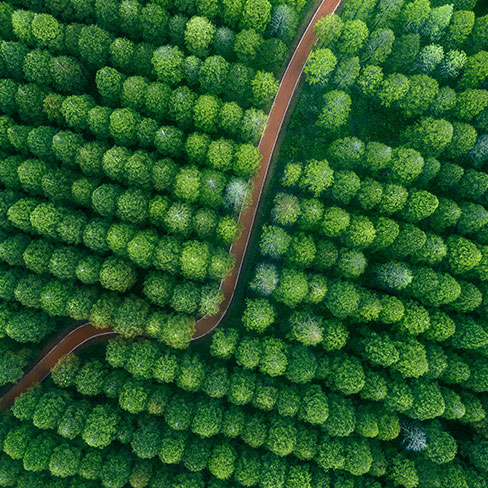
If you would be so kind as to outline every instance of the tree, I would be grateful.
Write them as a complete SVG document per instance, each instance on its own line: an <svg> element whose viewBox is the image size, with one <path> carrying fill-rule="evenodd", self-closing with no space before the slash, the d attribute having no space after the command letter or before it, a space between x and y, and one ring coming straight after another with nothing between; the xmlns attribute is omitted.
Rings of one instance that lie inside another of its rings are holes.
<svg viewBox="0 0 488 488"><path fill-rule="evenodd" d="M193 119L192 114L197 97L196 93L192 92L187 86L181 86L174 89L170 97L168 109L169 111L169 117L176 122L179 127L187 130L192 127L192 123Z"/></svg>
<svg viewBox="0 0 488 488"><path fill-rule="evenodd" d="M488 52L484 51L481 51L468 57L465 66L463 75L460 81L460 88L477 88L482 86L488 75L487 67L488 57Z"/></svg>
<svg viewBox="0 0 488 488"><path fill-rule="evenodd" d="M329 406L327 397L320 387L319 385L305 385L302 398L298 414L299 418L314 425L320 425L325 423L329 415Z"/></svg>
<svg viewBox="0 0 488 488"><path fill-rule="evenodd" d="M275 454L282 457L286 456L292 452L296 442L297 430L294 424L294 422L288 419L275 418L271 423L266 441L266 447Z"/></svg>
<svg viewBox="0 0 488 488"><path fill-rule="evenodd" d="M340 321L335 319L331 319L326 322L324 326L324 331L322 343L322 347L327 351L339 350L343 348L346 344L349 338L349 332L346 326Z"/></svg>
<svg viewBox="0 0 488 488"><path fill-rule="evenodd" d="M189 52L197 56L204 58L208 55L210 46L216 31L215 27L207 18L195 16L188 21L185 32L185 44Z"/></svg>
<svg viewBox="0 0 488 488"><path fill-rule="evenodd" d="M287 461L270 453L266 453L262 458L262 468L260 480L260 485L263 487L270 488L276 486L284 486L286 478Z"/></svg>
<svg viewBox="0 0 488 488"><path fill-rule="evenodd" d="M219 287L215 285L204 285L201 290L201 294L198 312L202 317L212 316L218 313L219 308L225 297L223 293Z"/></svg>
<svg viewBox="0 0 488 488"><path fill-rule="evenodd" d="M162 126L156 131L154 139L154 144L157 150L164 156L175 157L179 157L183 148L183 133L180 129L170 126Z"/></svg>
<svg viewBox="0 0 488 488"><path fill-rule="evenodd" d="M254 330L261 333L273 323L275 318L275 312L273 306L265 299L246 299L246 308L242 317L243 326L250 330Z"/></svg>
<svg viewBox="0 0 488 488"><path fill-rule="evenodd" d="M439 206L439 201L437 197L431 193L424 190L418 190L416 191L410 191L408 198L407 203L402 212L406 220L412 222L417 222L426 218L433 214Z"/></svg>
<svg viewBox="0 0 488 488"><path fill-rule="evenodd" d="M90 360L85 363L78 371L75 379L74 384L78 392L84 395L92 396L100 394L102 390L103 382L106 375L106 371L103 364L96 360Z"/></svg>
<svg viewBox="0 0 488 488"><path fill-rule="evenodd" d="M302 268L306 268L310 266L314 260L316 252L316 247L313 238L303 233L299 233L293 236L286 257L289 264Z"/></svg>
<svg viewBox="0 0 488 488"><path fill-rule="evenodd" d="M340 207L330 206L325 209L321 227L322 232L328 237L336 237L342 234L349 225L350 223L350 217L348 213ZM334 251L329 244L328 246L322 245L324 246L322 252L326 252L327 256L327 261L331 262L323 267L330 267L336 260L338 256L337 250ZM318 249L320 250L320 245Z"/></svg>
<svg viewBox="0 0 488 488"><path fill-rule="evenodd" d="M452 125L453 129L452 139L445 149L445 154L452 158L458 158L467 153L473 147L476 142L477 134L476 130L471 125L454 121Z"/></svg>
<svg viewBox="0 0 488 488"><path fill-rule="evenodd" d="M21 459L23 458L28 445L32 438L35 431L31 424L21 424L19 425L11 426L5 436L3 449L5 453L13 459Z"/></svg>
<svg viewBox="0 0 488 488"><path fill-rule="evenodd" d="M270 104L278 89L278 82L271 73L264 71L258 71L251 82L251 86L253 99L253 104L260 108L266 109Z"/></svg>
<svg viewBox="0 0 488 488"><path fill-rule="evenodd" d="M477 265L481 259L481 253L474 243L460 236L451 236L446 241L448 253L447 257L451 271L455 274L465 273Z"/></svg>
<svg viewBox="0 0 488 488"><path fill-rule="evenodd" d="M128 452L123 450L115 450L110 452L104 460L102 468L99 475L101 482L105 485L110 483L110 486L117 487L122 487L128 482L131 471L131 459Z"/></svg>
<svg viewBox="0 0 488 488"><path fill-rule="evenodd" d="M294 195L282 193L278 193L274 199L274 206L272 210L272 218L277 223L284 226L288 226L296 222L300 214L300 206L298 198Z"/></svg>
<svg viewBox="0 0 488 488"><path fill-rule="evenodd" d="M436 80L426 75L420 74L422 75L413 75L409 80L409 88L404 98L398 103L406 113L406 115L410 117L424 113L433 102L439 91L439 86Z"/></svg>
<svg viewBox="0 0 488 488"><path fill-rule="evenodd" d="M311 160L306 163L301 177L299 181L299 185L301 188L310 192L316 197L317 197L325 190L333 184L334 171L331 169L327 160Z"/></svg>
<svg viewBox="0 0 488 488"><path fill-rule="evenodd" d="M151 271L145 279L144 284L143 292L149 299L153 303L159 306L164 306L168 304L172 295L174 284L174 280L170 275L158 272L159 271Z"/></svg>
<svg viewBox="0 0 488 488"><path fill-rule="evenodd" d="M81 455L81 449L71 446L67 443L63 443L55 447L52 453L49 463L49 470L54 476L65 477L72 476L77 473Z"/></svg>
<svg viewBox="0 0 488 488"><path fill-rule="evenodd" d="M110 290L125 292L135 283L137 276L135 269L131 263L120 258L114 257L110 257L105 259L100 270L99 280L102 286Z"/></svg>
<svg viewBox="0 0 488 488"><path fill-rule="evenodd" d="M332 46L337 40L341 34L343 27L343 22L340 16L334 13L332 13L323 17L317 21L314 27L314 32L318 39L317 41L317 45L319 48Z"/></svg>
<svg viewBox="0 0 488 488"><path fill-rule="evenodd" d="M338 42L338 50L342 56L353 56L357 54L364 45L368 37L369 33L367 25L361 20L345 20L342 29Z"/></svg>
<svg viewBox="0 0 488 488"><path fill-rule="evenodd" d="M100 68L104 66L108 58L112 40L106 31L95 25L89 25L91 26L86 26L81 29L78 44L80 56L87 64L95 68Z"/></svg>
<svg viewBox="0 0 488 488"><path fill-rule="evenodd" d="M202 95L197 100L193 108L194 112L194 119L195 127L200 130L211 133L216 131L220 110L220 101L218 98L211 95Z"/></svg>
<svg viewBox="0 0 488 488"><path fill-rule="evenodd" d="M134 414L136 414L144 411L147 407L150 391L148 387L140 381L128 379L122 386L119 392L119 404L122 409Z"/></svg>
<svg viewBox="0 0 488 488"><path fill-rule="evenodd" d="M399 453L394 457L388 470L387 477L397 485L400 485L406 488L415 488L418 484L419 480L413 460L406 457L403 453Z"/></svg>
<svg viewBox="0 0 488 488"><path fill-rule="evenodd" d="M222 105L220 111L220 115L218 121L219 127L228 133L232 135L236 135L239 129L239 125L243 114L241 107L235 102L227 102Z"/></svg>
<svg viewBox="0 0 488 488"><path fill-rule="evenodd" d="M88 416L82 435L83 440L90 446L99 448L108 446L115 438L116 434L116 428L119 421L119 417L113 408L108 405L96 405Z"/></svg>
<svg viewBox="0 0 488 488"><path fill-rule="evenodd" d="M137 130L137 126L140 120L139 115L134 111L128 108L114 110L110 116L110 121L109 128L110 134L113 138L116 144L127 146L130 146L134 144L136 140Z"/></svg>
<svg viewBox="0 0 488 488"><path fill-rule="evenodd" d="M243 337L239 344L235 353L236 363L243 367L250 370L255 369L258 365L260 361L262 354L262 346L260 342L257 338L247 337Z"/></svg>
<svg viewBox="0 0 488 488"><path fill-rule="evenodd" d="M155 50L151 61L156 73L158 81L175 85L179 83L183 78L183 64L184 56L181 50L176 46L162 46Z"/></svg>
<svg viewBox="0 0 488 488"><path fill-rule="evenodd" d="M390 75L382 81L377 95L381 104L386 108L390 107L393 103L401 101L407 94L409 89L410 83L408 78L404 75L400 73L395 73Z"/></svg>
<svg viewBox="0 0 488 488"><path fill-rule="evenodd" d="M246 0L243 3L243 8L240 20L240 29L254 29L258 32L263 33L270 20L272 7L270 2L267 0Z"/></svg>
<svg viewBox="0 0 488 488"><path fill-rule="evenodd" d="M294 383L302 383L300 384L308 383L314 379L317 368L317 360L312 352L304 346L300 344L301 345L292 345L288 351L288 364L285 375L288 379Z"/></svg>
<svg viewBox="0 0 488 488"><path fill-rule="evenodd" d="M139 13L139 20L141 28L143 40L150 43L155 44L166 38L167 34L168 15L164 9L158 5L154 4L148 4L141 9Z"/></svg>
<svg viewBox="0 0 488 488"><path fill-rule="evenodd" d="M261 161L261 155L258 148L252 144L248 143L240 144L234 153L233 169L238 176L248 176L253 175L258 168Z"/></svg>
<svg viewBox="0 0 488 488"><path fill-rule="evenodd" d="M361 185L361 181L355 172L347 170L336 170L334 174L334 182L331 191L332 197L339 202L347 205L360 189Z"/></svg>
<svg viewBox="0 0 488 488"><path fill-rule="evenodd" d="M367 440L363 438L359 439L347 438L345 453L344 469L355 476L361 476L370 471L373 459Z"/></svg>
<svg viewBox="0 0 488 488"><path fill-rule="evenodd" d="M434 421L428 430L429 441L425 453L426 457L436 464L444 464L453 460L457 452L457 444L455 439L447 432L443 431L442 427L439 422Z"/></svg>
<svg viewBox="0 0 488 488"><path fill-rule="evenodd" d="M221 280L225 278L230 272L234 265L234 256L226 250L219 248L213 252L210 261L208 271L208 276L214 279Z"/></svg>
<svg viewBox="0 0 488 488"><path fill-rule="evenodd" d="M161 334L161 338L165 344L178 349L184 349L189 345L195 329L195 320L191 317L185 315L179 314L168 316L168 315L155 312L149 317L147 329L152 328L158 330L158 335Z"/></svg>
<svg viewBox="0 0 488 488"><path fill-rule="evenodd" d="M23 458L23 465L25 470L37 472L49 469L50 459L56 444L55 439L48 435L44 436L39 436L33 439L28 445Z"/></svg>
<svg viewBox="0 0 488 488"><path fill-rule="evenodd" d="M206 468L210 454L210 448L209 444L206 440L202 439L195 438L193 442L186 448L183 457L183 463L186 468L193 472L200 471L205 468Z"/></svg>
<svg viewBox="0 0 488 488"><path fill-rule="evenodd" d="M375 239L376 231L372 222L366 216L352 216L349 224L343 234L343 241L347 246L352 248L355 247L360 249L369 247Z"/></svg>
<svg viewBox="0 0 488 488"><path fill-rule="evenodd" d="M50 52L39 49L36 49L26 54L23 60L23 69L25 77L31 83L50 85L52 84L52 79L50 71L50 64L53 57ZM11 80L6 80L7 84L6 87L10 85L11 93L14 93L14 86L16 92L17 85ZM15 106L11 108L14 110Z"/></svg>
<svg viewBox="0 0 488 488"><path fill-rule="evenodd" d="M155 82L148 85L144 94L144 108L145 114L160 122L163 120L163 114L167 111L170 95L171 97L171 88L165 83L161 83Z"/></svg>
<svg viewBox="0 0 488 488"><path fill-rule="evenodd" d="M42 13L40 14L35 14L31 23L31 31L34 41L41 46L50 46L56 45L56 41L59 42L62 35L62 28L58 21L52 16L48 14Z"/></svg>
<svg viewBox="0 0 488 488"><path fill-rule="evenodd" d="M242 449L238 454L235 468L234 477L236 481L244 486L251 486L258 483L261 470L261 460L258 454L254 450L246 448L248 449Z"/></svg>
<svg viewBox="0 0 488 488"><path fill-rule="evenodd" d="M274 73L278 72L281 66L285 63L287 54L287 48L285 43L279 39L273 38L266 39L261 44L257 59L257 64L260 69L266 70Z"/></svg>
<svg viewBox="0 0 488 488"><path fill-rule="evenodd" d="M304 300L307 295L309 290L307 280L305 273L295 270L286 267L282 272L279 280L278 285L273 294L275 299L280 302L291 308L295 308L300 303Z"/></svg>
<svg viewBox="0 0 488 488"><path fill-rule="evenodd" d="M211 355L218 358L227 359L236 353L237 344L240 338L239 334L236 329L232 329L223 330L223 329L216 331L212 338L212 343L210 347L210 351Z"/></svg>
<svg viewBox="0 0 488 488"><path fill-rule="evenodd" d="M363 56L361 61L365 62L369 62L369 64L378 65L383 64L388 58L392 51L393 44L395 39L395 35L391 29L386 28L373 31L363 50Z"/></svg>
<svg viewBox="0 0 488 488"><path fill-rule="evenodd" d="M219 433L222 420L222 409L219 404L214 400L209 402L198 403L197 406L194 418L193 417L191 431L204 438L213 436Z"/></svg>
<svg viewBox="0 0 488 488"><path fill-rule="evenodd" d="M488 451L488 444L485 440L478 439L470 444L468 449L469 457L473 464L479 469L485 473L488 471L488 467L486 463L486 454Z"/></svg>
<svg viewBox="0 0 488 488"><path fill-rule="evenodd" d="M216 444L211 453L208 464L208 468L211 474L217 478L223 480L230 478L230 477L234 471L236 456L235 450L228 444L220 443L222 444Z"/></svg>
<svg viewBox="0 0 488 488"><path fill-rule="evenodd" d="M345 318L353 313L357 310L359 303L359 295L354 285L347 281L337 281L330 284L326 299L326 306L333 315L338 318Z"/></svg>
<svg viewBox="0 0 488 488"><path fill-rule="evenodd" d="M216 54L228 59L232 57L234 43L235 43L236 36L235 32L226 26L222 26L217 28L213 39L212 49Z"/></svg>
<svg viewBox="0 0 488 488"><path fill-rule="evenodd" d="M60 56L56 57L53 57L50 62L50 73L54 87L62 93L79 93L84 91L86 87L87 81L85 74L81 65L76 59L68 56Z"/></svg>
<svg viewBox="0 0 488 488"><path fill-rule="evenodd" d="M145 100L145 92L148 88L148 84L145 78L141 76L130 76L123 82L119 93L122 106L130 108L134 110L140 110L144 106Z"/></svg>
<svg viewBox="0 0 488 488"><path fill-rule="evenodd" d="M352 101L349 95L343 91L339 90L333 90L326 93L324 96L325 103L317 121L317 126L326 131L336 131L348 122Z"/></svg>
<svg viewBox="0 0 488 488"><path fill-rule="evenodd" d="M324 85L327 81L330 75L337 65L337 59L330 49L326 48L322 48L312 52L305 66L304 71L307 77L306 79L309 84L313 85L317 84Z"/></svg>
<svg viewBox="0 0 488 488"><path fill-rule="evenodd" d="M210 56L205 59L199 72L200 84L202 89L214 95L219 95L223 92L229 73L229 64L222 56Z"/></svg>

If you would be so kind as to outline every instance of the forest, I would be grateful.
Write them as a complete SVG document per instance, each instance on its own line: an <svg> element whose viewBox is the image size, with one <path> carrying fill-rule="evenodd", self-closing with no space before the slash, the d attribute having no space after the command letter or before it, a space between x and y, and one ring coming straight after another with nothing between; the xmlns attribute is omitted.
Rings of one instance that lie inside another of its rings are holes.
<svg viewBox="0 0 488 488"><path fill-rule="evenodd" d="M88 322L98 329L113 328L117 336L60 359L45 380L16 397L13 406L0 412L0 487L28 488L487 488L488 472L488 5L482 0L343 0L335 12L313 20L314 42L267 176L251 243L228 316L208 338L192 341L197 321L217 315L225 299L222 284L235 267L232 246L244 230L240 219L252 199L253 179L263 162L259 144L289 61L320 2L301 0L0 0L0 384L6 392L51 340L75 323Z"/></svg>

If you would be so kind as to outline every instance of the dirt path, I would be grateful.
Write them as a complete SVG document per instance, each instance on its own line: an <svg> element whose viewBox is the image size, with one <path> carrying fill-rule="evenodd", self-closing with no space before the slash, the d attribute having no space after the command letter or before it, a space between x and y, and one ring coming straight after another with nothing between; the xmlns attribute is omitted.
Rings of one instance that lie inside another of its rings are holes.
<svg viewBox="0 0 488 488"><path fill-rule="evenodd" d="M315 23L322 17L334 11L342 0L323 0L319 6L298 44L291 58L283 77L268 117L267 125L259 144L262 160L257 176L253 180L253 191L251 203L240 217L243 227L242 233L230 249L235 257L235 265L230 275L223 280L221 287L225 297L217 314L197 321L193 339L198 339L206 335L220 325L227 316L240 276L244 259L248 250L252 229L257 216L259 203L277 141L291 101L311 49L316 39L313 30ZM90 324L81 324L60 336L44 350L27 373L0 398L0 410L10 407L17 396L28 389L31 385L44 379L60 358L70 354L92 342L106 339L117 334L111 329L96 329Z"/></svg>

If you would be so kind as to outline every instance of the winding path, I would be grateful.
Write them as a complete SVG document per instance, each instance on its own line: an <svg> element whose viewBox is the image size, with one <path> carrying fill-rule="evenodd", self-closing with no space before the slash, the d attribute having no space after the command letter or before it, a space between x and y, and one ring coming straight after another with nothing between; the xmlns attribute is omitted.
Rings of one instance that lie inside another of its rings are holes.
<svg viewBox="0 0 488 488"><path fill-rule="evenodd" d="M322 17L336 10L342 0L322 0L299 42L288 64L269 114L266 128L259 143L259 148L262 155L262 161L256 177L252 180L253 188L251 203L239 217L243 227L243 232L229 250L235 255L235 265L232 271L220 284L225 297L217 314L197 321L193 340L198 339L208 334L222 323L227 316L236 290L247 253L263 190L272 158L281 129L310 51L316 39L313 29L316 22ZM71 328L53 341L40 355L25 375L0 398L0 410L10 407L17 396L24 392L33 384L45 379L59 359L76 351L90 343L100 340L104 340L117 334L111 329L97 329L87 322Z"/></svg>

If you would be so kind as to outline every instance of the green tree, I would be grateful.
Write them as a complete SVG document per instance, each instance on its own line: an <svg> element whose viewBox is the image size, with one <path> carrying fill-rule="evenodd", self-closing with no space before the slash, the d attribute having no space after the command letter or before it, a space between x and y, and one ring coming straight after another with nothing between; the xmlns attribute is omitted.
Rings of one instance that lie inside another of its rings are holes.
<svg viewBox="0 0 488 488"><path fill-rule="evenodd" d="M219 117L221 103L217 97L210 95L202 95L197 100L193 108L194 112L194 117L193 117L196 129L211 133L216 131Z"/></svg>
<svg viewBox="0 0 488 488"><path fill-rule="evenodd" d="M275 311L271 304L265 299L248 299L246 302L246 308L242 317L243 324L247 329L262 332L274 322L275 318Z"/></svg>
<svg viewBox="0 0 488 488"><path fill-rule="evenodd" d="M155 50L151 61L159 81L173 85L178 84L183 78L183 62L184 56L181 50L175 46L162 46Z"/></svg>
<svg viewBox="0 0 488 488"><path fill-rule="evenodd" d="M110 257L105 259L100 270L100 274L99 277L101 285L106 288L111 290L125 292L135 283L137 276L135 269L131 263L123 259L115 257Z"/></svg>
<svg viewBox="0 0 488 488"><path fill-rule="evenodd" d="M224 90L229 72L229 64L222 56L210 56L205 59L199 72L200 84L202 89L214 95L220 95Z"/></svg>
<svg viewBox="0 0 488 488"><path fill-rule="evenodd" d="M282 272L279 280L278 285L273 294L275 299L291 308L295 308L300 303L304 300L308 293L309 289L306 275L302 272L289 268L285 268Z"/></svg>
<svg viewBox="0 0 488 488"><path fill-rule="evenodd" d="M349 117L352 101L349 95L343 91L339 90L333 90L326 93L324 96L325 103L317 121L317 126L326 131L336 131L347 123Z"/></svg>
<svg viewBox="0 0 488 488"><path fill-rule="evenodd" d="M221 443L214 446L209 459L208 468L211 474L217 478L223 480L230 478L230 477L234 471L236 458L236 454L234 449L229 444Z"/></svg>
<svg viewBox="0 0 488 488"><path fill-rule="evenodd" d="M258 107L265 109L269 106L278 89L278 82L271 73L264 71L258 71L251 82L251 86L253 99L253 103Z"/></svg>
<svg viewBox="0 0 488 488"><path fill-rule="evenodd" d="M334 13L332 13L323 17L317 21L314 27L314 32L318 39L317 41L317 45L319 48L332 46L337 40L341 34L343 26L343 22L340 16Z"/></svg>
<svg viewBox="0 0 488 488"><path fill-rule="evenodd" d="M185 32L185 44L189 52L197 56L205 58L209 54L209 49L216 31L215 27L207 18L195 16L188 21Z"/></svg>
<svg viewBox="0 0 488 488"><path fill-rule="evenodd" d="M240 20L240 28L245 29L254 29L258 32L264 32L265 29L271 17L271 3L267 0L245 0L243 3L243 8Z"/></svg>
<svg viewBox="0 0 488 488"><path fill-rule="evenodd" d="M90 66L97 68L103 67L107 61L112 40L106 31L95 25L89 25L91 26L86 26L81 29L78 41L78 47L81 58Z"/></svg>
<svg viewBox="0 0 488 488"><path fill-rule="evenodd" d="M307 77L306 79L308 83L313 85L318 84L323 85L328 81L329 77L337 65L337 59L330 49L326 48L322 48L312 52L305 66L304 71Z"/></svg>

